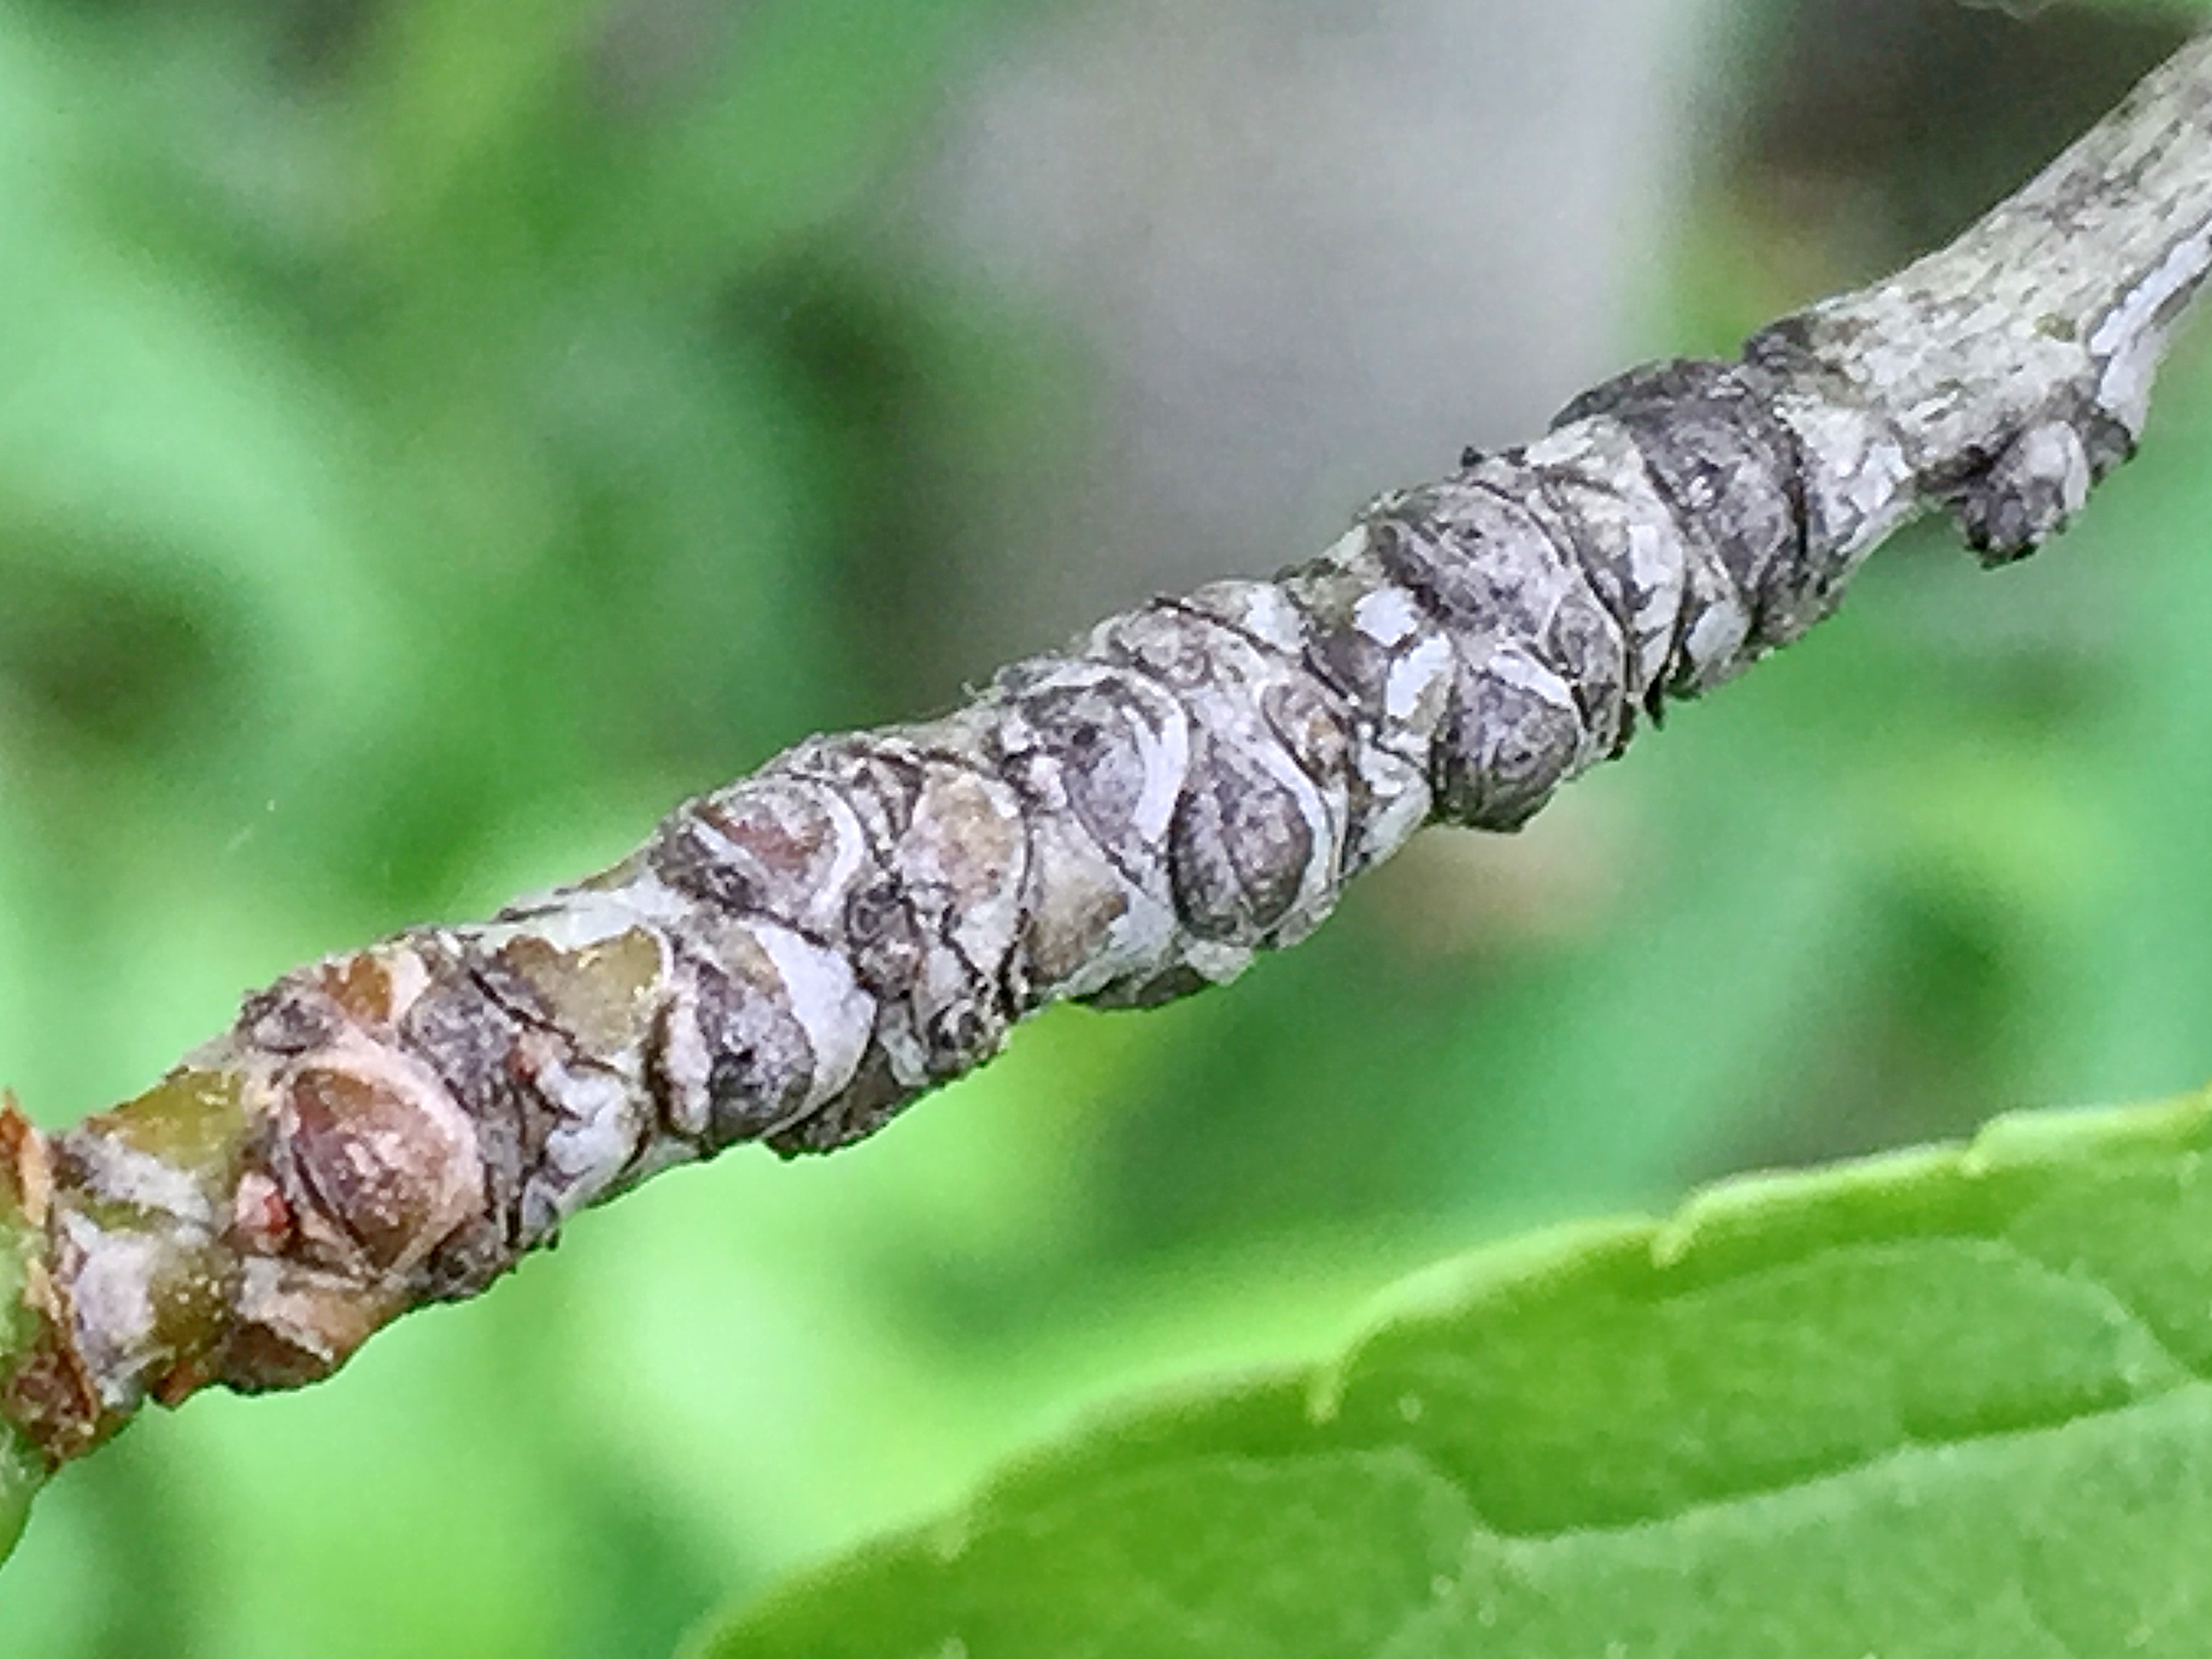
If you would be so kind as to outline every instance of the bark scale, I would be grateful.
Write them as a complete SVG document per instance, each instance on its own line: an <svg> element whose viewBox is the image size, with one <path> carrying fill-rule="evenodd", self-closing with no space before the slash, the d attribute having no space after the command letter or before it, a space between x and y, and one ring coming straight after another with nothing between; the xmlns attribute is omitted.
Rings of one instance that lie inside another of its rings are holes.
<svg viewBox="0 0 2212 1659"><path fill-rule="evenodd" d="M1939 254L1759 331L1733 362L1670 362L1632 371L1576 400L1542 438L1376 502L1334 550L1270 582L1228 580L1110 619L1066 651L1009 667L972 704L938 721L802 743L744 781L684 805L621 865L472 927L423 927L298 971L247 1000L236 1024L135 1101L49 1138L0 1105L0 1465L55 1467L112 1433L149 1397L173 1406L204 1385L283 1389L329 1376L380 1326L418 1304L477 1293L578 1212L666 1167L755 1140L788 1154L839 1147L997 1052L1019 1019L1055 999L1141 1007L1222 981L1321 924L1352 876L1388 857L1426 822L1512 830L1571 777L1624 749L1642 716L1716 686L1826 616L1870 550L1917 514L1946 509L1987 560L2018 557L2057 531L2136 443L2166 333L2212 265L2212 39L2190 44L2051 168Z"/></svg>

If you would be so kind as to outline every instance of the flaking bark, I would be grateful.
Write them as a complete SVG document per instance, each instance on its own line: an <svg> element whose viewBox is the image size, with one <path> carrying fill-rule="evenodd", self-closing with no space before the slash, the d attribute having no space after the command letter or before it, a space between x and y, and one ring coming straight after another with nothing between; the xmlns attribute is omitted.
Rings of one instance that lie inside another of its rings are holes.
<svg viewBox="0 0 2212 1659"><path fill-rule="evenodd" d="M2055 532L2136 442L2166 331L2212 264L2212 43L2185 49L2045 173L1947 248L1889 280L1765 328L1731 362L1672 362L1635 370L1577 399L1543 438L1376 502L1329 553L1270 582L1229 580L1109 620L1068 649L1006 669L972 704L936 722L802 743L748 779L683 805L617 867L472 927L420 929L296 972L247 1000L236 1024L133 1103L49 1138L0 1108L0 1258L20 1259L21 1312L0 1321L0 1413L51 1467L95 1444L150 1396L171 1405L210 1382L251 1391L326 1376L378 1327L416 1305L480 1291L579 1211L666 1167L754 1140L789 1154L839 1147L997 1052L1014 1024L1054 999L1140 1007L1221 981L1320 925L1349 880L1430 822L1511 830L1578 772L1623 750L1642 715L1718 684L1826 616L1870 550L1917 514L1946 508L1990 560L2016 557Z"/></svg>

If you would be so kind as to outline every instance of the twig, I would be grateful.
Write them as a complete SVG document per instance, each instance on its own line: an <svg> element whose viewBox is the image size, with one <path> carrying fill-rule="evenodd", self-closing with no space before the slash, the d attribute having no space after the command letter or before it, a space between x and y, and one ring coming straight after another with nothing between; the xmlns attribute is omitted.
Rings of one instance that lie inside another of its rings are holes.
<svg viewBox="0 0 2212 1659"><path fill-rule="evenodd" d="M998 1051L1015 1022L1057 998L1142 1007L1223 981L1320 925L1350 877L1388 857L1426 821L1512 829L1567 779L1625 747L1639 714L1717 685L1828 613L1868 552L1917 514L1948 508L1989 560L2016 557L2056 532L2136 444L2167 331L2212 264L2212 39L2190 44L2050 169L1951 246L1891 279L1762 330L1735 362L1673 362L1634 371L1583 396L1534 444L1465 461L1446 481L1382 498L1326 556L1270 582L1226 581L1109 620L1069 651L1010 667L971 705L938 722L803 743L744 781L684 805L622 865L474 928L424 928L299 971L247 1000L237 1024L136 1101L48 1139L0 1108L0 1288L21 1279L23 1317L0 1317L0 1415L50 1468L95 1445L149 1396L173 1405L206 1383L272 1389L329 1376L380 1326L418 1304L478 1292L580 1210L670 1166L755 1139L788 1154L842 1146Z"/></svg>

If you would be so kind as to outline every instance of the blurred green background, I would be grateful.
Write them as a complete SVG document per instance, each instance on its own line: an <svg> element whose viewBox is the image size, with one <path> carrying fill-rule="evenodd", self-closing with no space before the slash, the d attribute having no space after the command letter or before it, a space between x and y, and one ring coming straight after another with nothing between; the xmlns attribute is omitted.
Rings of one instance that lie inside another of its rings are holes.
<svg viewBox="0 0 2212 1659"><path fill-rule="evenodd" d="M1394 1273L1520 1224L1654 1203L1715 1172L1956 1133L2005 1107L2159 1096L2211 1078L2212 364L2201 338L2176 362L2146 450L2063 544L2020 569L1984 576L1931 532L1882 558L1838 622L1578 787L1514 842L1437 836L1367 884L1322 937L1224 991L1146 1017L1048 1016L998 1065L836 1159L789 1166L741 1154L592 1216L481 1304L407 1321L325 1388L159 1415L52 1486L0 1583L0 1652L79 1656L654 1654L724 1598L953 1496L978 1469L1107 1392L1204 1368L1317 1352ZM1024 483L1091 453L1115 371L1077 319L932 234L947 132L975 84L1103 0L0 0L0 1075L49 1123L132 1094L286 966L417 921L470 916L615 857L678 798L738 774L807 732L925 711L979 674L963 538L1036 512ZM1705 1L1668 91L1683 166L1656 229L1607 274L1609 356L1727 347L1764 318L1941 239L2033 168L2178 37L2185 13L2113 4L2013 18L1931 0ZM1393 471L1299 510L1282 562L1330 541L1359 495L1442 469L1475 431L1440 429ZM1010 625L1040 645L1080 620L1041 604ZM1343 8L1306 6L1296 27L1344 27Z"/></svg>

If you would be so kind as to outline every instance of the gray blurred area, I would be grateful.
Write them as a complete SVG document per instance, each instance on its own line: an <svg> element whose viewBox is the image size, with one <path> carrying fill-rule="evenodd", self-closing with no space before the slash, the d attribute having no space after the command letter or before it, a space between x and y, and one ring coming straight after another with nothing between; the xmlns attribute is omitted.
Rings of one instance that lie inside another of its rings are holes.
<svg viewBox="0 0 2212 1659"><path fill-rule="evenodd" d="M1083 444L1070 447L1048 433L993 497L963 503L951 538L963 560L939 647L967 677L1147 596L1226 574L1261 574L1317 551L1378 490L1444 470L1464 442L1494 444L1528 435L1569 396L1619 361L1686 188L1711 7L1705 0L1215 0L1071 7L1012 43L961 97L919 205L938 258L1066 319L1101 385Z"/></svg>

